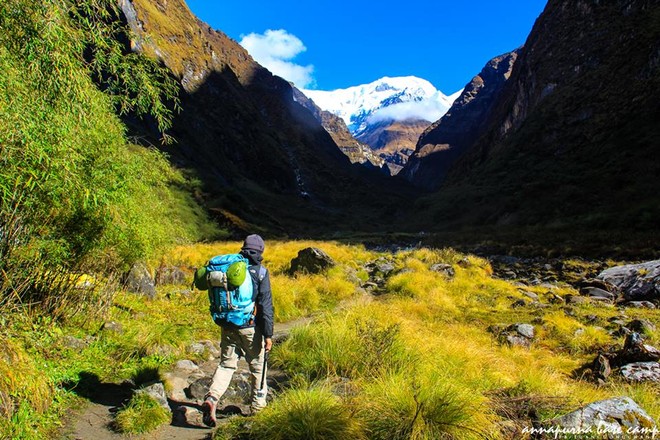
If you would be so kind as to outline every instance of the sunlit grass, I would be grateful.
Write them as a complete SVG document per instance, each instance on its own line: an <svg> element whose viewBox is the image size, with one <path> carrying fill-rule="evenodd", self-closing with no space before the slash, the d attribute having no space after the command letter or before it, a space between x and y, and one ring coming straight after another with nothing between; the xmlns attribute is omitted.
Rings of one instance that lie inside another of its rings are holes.
<svg viewBox="0 0 660 440"><path fill-rule="evenodd" d="M138 434L150 432L169 421L171 417L169 412L161 406L156 400L144 393L138 393L131 398L127 405L120 409L115 417L113 425L117 431L124 433Z"/></svg>
<svg viewBox="0 0 660 440"><path fill-rule="evenodd" d="M503 414L516 413L515 402L533 402L542 421L598 400L621 395L630 396L653 417L660 417L657 385L629 384L615 377L600 387L575 373L593 358L598 350L623 343L623 337L610 337L611 318L621 313L616 307L598 303L550 304L548 286L522 286L494 278L488 261L449 250L424 249L386 254L331 242L266 242L265 263L271 272L277 323L312 315L312 321L293 329L288 340L274 347L271 364L288 372L292 388L277 396L268 409L253 419L255 424L231 423L235 427L217 431L217 438L269 439L274 438L368 438L463 439L500 437L499 423L507 420ZM60 328L48 320L22 326L27 336L31 325L41 333L28 344L9 342L0 358L0 395L18 396L13 419L22 421L17 426L3 420L0 433L28 432L36 411L44 412L43 402L62 393L57 384L76 378L80 371L96 374L104 382L159 372L178 359L191 356L187 348L192 341L219 339L220 330L209 317L206 292L181 293L182 287L162 286L153 300L121 292L115 295L105 320L117 321L124 329L119 333L99 329L100 321L79 322L77 327ZM241 241L178 247L162 258L162 263L191 268L218 254L238 251ZM289 265L300 249L310 246L320 247L339 264L323 274L288 274ZM392 262L396 271L386 280L384 294L374 297L360 292L359 285L367 279L366 264L383 256ZM492 325L504 327L514 323L532 323L536 334L530 348L512 347L502 344L488 328ZM77 352L62 343L65 333L82 337L87 333L95 335L89 346ZM627 309L625 321L643 318L657 323L657 310ZM543 306L511 307L516 300L527 298L523 289L537 294ZM435 263L450 264L456 274L452 277L429 269ZM556 296L578 295L573 288L562 286L551 290ZM658 329L645 335L649 344L658 344ZM39 376L38 363L46 362L48 374ZM23 371L10 370L10 364L25 362ZM146 408L135 413L137 420L148 412ZM34 401L19 397L34 394Z"/></svg>

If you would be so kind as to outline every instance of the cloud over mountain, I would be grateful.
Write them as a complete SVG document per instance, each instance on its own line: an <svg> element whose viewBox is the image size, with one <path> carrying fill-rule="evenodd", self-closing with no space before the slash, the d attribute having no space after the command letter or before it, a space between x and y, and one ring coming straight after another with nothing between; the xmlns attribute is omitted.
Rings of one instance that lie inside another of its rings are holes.
<svg viewBox="0 0 660 440"><path fill-rule="evenodd" d="M268 29L263 34L253 33L242 35L239 44L244 47L257 62L267 68L274 74L283 78L301 88L313 86L315 81L313 77L314 65L308 65L304 66L293 62L294 58L307 49L299 38L283 29L273 30Z"/></svg>

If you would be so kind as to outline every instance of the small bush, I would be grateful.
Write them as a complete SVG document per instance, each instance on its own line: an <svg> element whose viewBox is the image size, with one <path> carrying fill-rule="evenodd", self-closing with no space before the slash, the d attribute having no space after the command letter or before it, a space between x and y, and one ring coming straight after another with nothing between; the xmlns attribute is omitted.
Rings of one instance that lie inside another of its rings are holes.
<svg viewBox="0 0 660 440"><path fill-rule="evenodd" d="M292 372L314 379L331 376L352 377L374 377L389 371L395 371L412 361L411 355L400 338L398 325L366 318L358 314L349 313L326 318L311 325L294 329L289 339L275 350L274 363Z"/></svg>
<svg viewBox="0 0 660 440"><path fill-rule="evenodd" d="M250 438L269 440L358 440L364 438L361 427L358 421L340 399L329 391L322 388L314 388L301 390L291 390L281 395L269 406L253 419Z"/></svg>
<svg viewBox="0 0 660 440"><path fill-rule="evenodd" d="M138 393L133 396L125 407L119 410L114 421L114 426L117 431L124 433L134 433L136 434L149 432L170 421L170 413L165 409L153 398L143 393Z"/></svg>
<svg viewBox="0 0 660 440"><path fill-rule="evenodd" d="M386 377L366 385L364 395L360 398L358 418L362 419L369 438L389 440L469 438L484 438L484 426L474 427L470 425L474 405L470 403L471 397L463 396L449 384L435 376L425 377L414 374L407 374Z"/></svg>

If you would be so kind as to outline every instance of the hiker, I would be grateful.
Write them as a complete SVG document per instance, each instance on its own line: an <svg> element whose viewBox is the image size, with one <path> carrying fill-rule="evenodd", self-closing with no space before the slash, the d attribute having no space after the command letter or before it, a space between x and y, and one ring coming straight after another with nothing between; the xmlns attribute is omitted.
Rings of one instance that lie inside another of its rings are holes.
<svg viewBox="0 0 660 440"><path fill-rule="evenodd" d="M250 412L254 414L266 406L267 385L265 380L267 352L272 349L273 321L273 312L271 286L268 271L261 263L263 259L262 255L265 247L264 241L258 234L248 235L239 253L249 261L248 272L252 280L253 289L252 300L256 308L253 319L241 326L228 322L217 322L221 327L221 361L216 370L211 384L202 407L204 416L203 421L207 426L216 426L216 409L218 401L228 388L233 374L236 369L239 356L243 356L248 363L250 372L251 394Z"/></svg>

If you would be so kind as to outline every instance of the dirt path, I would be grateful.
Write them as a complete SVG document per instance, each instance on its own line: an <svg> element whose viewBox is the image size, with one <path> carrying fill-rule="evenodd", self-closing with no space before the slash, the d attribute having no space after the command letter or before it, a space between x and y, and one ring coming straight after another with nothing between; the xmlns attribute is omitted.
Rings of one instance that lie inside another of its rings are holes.
<svg viewBox="0 0 660 440"><path fill-rule="evenodd" d="M172 423L148 434L140 435L125 435L113 431L111 426L114 412L131 397L131 388L116 384L96 384L89 395L83 396L90 402L66 419L65 426L60 437L61 440L119 440L123 439L146 440L211 440L214 429L207 427L202 423L200 407L201 401L187 395L186 389L190 384L190 373L173 371L165 374L172 389L168 393L168 402L173 412ZM276 343L286 339L292 328L311 322L312 318L303 318L284 323L276 324L274 338ZM270 388L280 389L284 374L271 368L268 373L268 381ZM217 358L200 365L198 375L211 375L218 364ZM248 374L247 364L241 359L233 380L240 380L240 376ZM240 408L244 410L242 402L226 402L222 407L229 408Z"/></svg>

